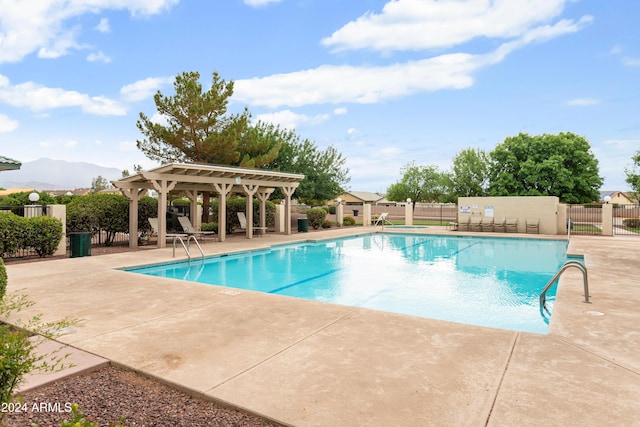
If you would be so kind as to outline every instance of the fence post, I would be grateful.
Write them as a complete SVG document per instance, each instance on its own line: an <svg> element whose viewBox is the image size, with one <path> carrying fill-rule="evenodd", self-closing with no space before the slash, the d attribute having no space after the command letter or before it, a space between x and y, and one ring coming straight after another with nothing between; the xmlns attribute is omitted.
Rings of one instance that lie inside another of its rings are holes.
<svg viewBox="0 0 640 427"><path fill-rule="evenodd" d="M66 255L66 205L48 205L46 210L47 216L59 219L62 223L62 237L59 244L54 256L61 255Z"/></svg>
<svg viewBox="0 0 640 427"><path fill-rule="evenodd" d="M602 204L602 236L614 236L613 229L613 205L608 203Z"/></svg>
<svg viewBox="0 0 640 427"><path fill-rule="evenodd" d="M407 201L405 205L405 225L413 225L413 203L415 203L410 200L412 199L407 199Z"/></svg>

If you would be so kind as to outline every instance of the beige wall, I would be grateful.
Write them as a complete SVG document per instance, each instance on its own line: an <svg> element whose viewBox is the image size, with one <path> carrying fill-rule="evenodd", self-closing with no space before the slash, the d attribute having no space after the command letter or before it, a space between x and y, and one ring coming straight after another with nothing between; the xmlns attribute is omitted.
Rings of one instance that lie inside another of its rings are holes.
<svg viewBox="0 0 640 427"><path fill-rule="evenodd" d="M494 220L504 217L511 218L518 218L518 233L525 233L526 218L539 218L539 234L566 234L566 226L562 216L566 219L564 205L560 205L558 197L548 196L515 196L513 197L459 197L458 202L458 222L463 221L467 217L479 215L484 218L486 214L489 214L492 207Z"/></svg>

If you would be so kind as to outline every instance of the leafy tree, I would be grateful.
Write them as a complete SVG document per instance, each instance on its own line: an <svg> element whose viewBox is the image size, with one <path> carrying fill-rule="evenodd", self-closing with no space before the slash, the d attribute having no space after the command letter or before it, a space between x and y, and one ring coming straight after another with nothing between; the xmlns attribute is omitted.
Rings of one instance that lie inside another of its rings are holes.
<svg viewBox="0 0 640 427"><path fill-rule="evenodd" d="M599 175L598 162L591 151L588 141L583 137L570 133L561 133L557 135L542 134L536 137L521 133L514 137L508 137L490 153L491 159L489 193L493 196L557 196L563 203L586 203L599 199L599 190L604 180Z"/></svg>
<svg viewBox="0 0 640 427"><path fill-rule="evenodd" d="M0 206L19 206L30 205L34 203L29 200L29 196L32 192L30 191L25 192L13 193L9 195L0 197ZM42 205L53 204L56 202L54 197L45 192L36 192L39 196L38 204Z"/></svg>
<svg viewBox="0 0 640 427"><path fill-rule="evenodd" d="M133 168L134 174L138 174L143 170L142 166L138 164L134 164ZM124 178L131 176L131 175L128 169L124 169L121 173L123 179Z"/></svg>
<svg viewBox="0 0 640 427"><path fill-rule="evenodd" d="M301 201L312 205L323 204L326 200L330 200L344 192L344 187L349 181L348 170L345 166L346 160L335 147L331 146L321 151L314 143L307 139L302 140L294 131L287 130L281 132L280 136L283 142L276 159L266 167L269 169L306 175L292 196ZM272 197L281 198L281 194L277 190Z"/></svg>
<svg viewBox="0 0 640 427"><path fill-rule="evenodd" d="M632 158L634 164L631 168L625 169L626 175L626 182L630 185L636 196L636 197L640 197L640 150L638 150Z"/></svg>
<svg viewBox="0 0 640 427"><path fill-rule="evenodd" d="M91 186L92 190L93 193L97 193L105 189L107 189L111 187L111 185L107 179L99 175L99 176L93 179L92 182Z"/></svg>
<svg viewBox="0 0 640 427"><path fill-rule="evenodd" d="M184 72L177 76L174 83L175 95L165 96L159 90L154 97L158 113L166 120L166 124L156 123L141 112L137 124L138 128L147 139L137 140L137 147L149 158L163 163L182 162L189 162L241 166L251 168L264 166L276 158L280 143L273 138L272 129L267 125L259 124L252 128L250 124L250 113L246 107L241 114L228 114L227 108L229 100L233 93L234 82L221 79L218 73L214 72L211 88L205 92L199 80L201 75L197 72ZM203 203L204 222L208 222L209 203L210 197L209 193L205 193Z"/></svg>
<svg viewBox="0 0 640 427"><path fill-rule="evenodd" d="M445 187L446 181L446 174L440 172L436 166L418 166L415 162L405 166L401 171L402 177L399 181L391 185L387 190L387 199L394 201L403 201L410 197L413 202L429 202L442 201L446 195Z"/></svg>
<svg viewBox="0 0 640 427"><path fill-rule="evenodd" d="M128 232L129 224L128 201L124 196L115 194L94 194L75 198L67 206L67 232L87 232L96 233L101 230L106 232L105 246L108 246L112 244L115 237L118 232Z"/></svg>
<svg viewBox="0 0 640 427"><path fill-rule="evenodd" d="M489 173L490 159L486 152L480 149L466 148L461 151L454 157L452 171L450 175L450 192L453 197L479 197L487 195L489 180Z"/></svg>

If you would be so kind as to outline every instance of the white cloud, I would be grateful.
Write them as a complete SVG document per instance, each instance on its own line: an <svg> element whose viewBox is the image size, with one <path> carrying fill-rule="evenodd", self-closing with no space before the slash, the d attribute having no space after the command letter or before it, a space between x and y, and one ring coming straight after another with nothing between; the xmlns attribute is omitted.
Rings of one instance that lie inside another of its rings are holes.
<svg viewBox="0 0 640 427"><path fill-rule="evenodd" d="M55 140L48 140L40 141L38 145L43 149L72 149L78 145L78 141L75 140L57 139Z"/></svg>
<svg viewBox="0 0 640 427"><path fill-rule="evenodd" d="M591 106L599 104L601 101L597 99L589 98L575 98L577 99L573 99L566 102L566 105L571 106Z"/></svg>
<svg viewBox="0 0 640 427"><path fill-rule="evenodd" d="M369 12L339 29L330 36L322 40L322 44L336 51L367 49L386 52L400 50L420 50L455 46L479 37L494 38L509 38L520 37L537 25L548 22L561 13L567 0L512 0L498 1L476 0L457 1L447 0L397 0L388 2L379 14Z"/></svg>
<svg viewBox="0 0 640 427"><path fill-rule="evenodd" d="M308 124L317 125L326 121L330 118L330 115L324 114L313 116L309 116L302 114L298 114L290 110L285 110L273 113L261 114L256 117L258 121L280 125L283 128L292 130L297 128L298 125L303 124Z"/></svg>
<svg viewBox="0 0 640 427"><path fill-rule="evenodd" d="M102 18L98 24L93 28L102 33L107 33L111 31L110 25L109 24L109 20L106 18Z"/></svg>
<svg viewBox="0 0 640 427"><path fill-rule="evenodd" d="M15 85L11 85L6 76L0 75L0 102L17 107L27 108L35 112L39 112L57 108L72 107L79 107L84 111L91 114L102 115L126 115L126 109L116 101L102 96L92 96L74 91L70 91L58 88L51 88L43 86L33 82L27 82Z"/></svg>
<svg viewBox="0 0 640 427"><path fill-rule="evenodd" d="M100 51L98 52L89 54L86 59L91 62L100 62L109 63L111 62L111 58L103 53L104 52Z"/></svg>
<svg viewBox="0 0 640 427"><path fill-rule="evenodd" d="M82 48L82 44L77 41L81 33L81 28L77 26L69 27L68 22L87 13L99 13L106 10L127 10L133 15L150 15L159 13L178 3L180 0L116 0L32 1L25 6L25 0L0 0L0 63L21 61L25 56L37 51L39 56L43 58L55 58L67 54L70 50Z"/></svg>
<svg viewBox="0 0 640 427"><path fill-rule="evenodd" d="M640 58L625 56L622 60L622 64L626 66L633 67L640 67Z"/></svg>
<svg viewBox="0 0 640 427"><path fill-rule="evenodd" d="M153 77L137 81L131 84L122 87L120 91L123 98L127 101L141 101L150 97L151 97L164 85L172 83L174 79L173 77Z"/></svg>
<svg viewBox="0 0 640 427"><path fill-rule="evenodd" d="M234 88L234 100L251 105L275 108L287 105L297 107L305 105L329 103L375 103L418 93L448 89L461 89L469 87L473 84L473 73L483 67L501 62L510 53L531 43L545 41L558 36L578 31L591 22L591 17L584 17L577 22L563 20L553 25L546 25L534 28L523 34L520 38L504 43L491 53L475 55L463 53L453 53L420 60L383 66L353 66L347 65L337 66L325 65L318 68L245 80L236 80Z"/></svg>
<svg viewBox="0 0 640 427"><path fill-rule="evenodd" d="M18 122L12 119L5 115L1 114L0 115L0 133L3 132L10 132L15 130L18 128L19 124Z"/></svg>
<svg viewBox="0 0 640 427"><path fill-rule="evenodd" d="M151 122L162 125L167 125L168 123L168 121L167 116L164 115L159 113L155 113L150 119Z"/></svg>
<svg viewBox="0 0 640 427"><path fill-rule="evenodd" d="M343 107L342 107L334 109L334 114L337 115L344 115L348 113L348 112L347 108Z"/></svg>
<svg viewBox="0 0 640 427"><path fill-rule="evenodd" d="M244 0L244 3L252 7L260 7L265 6L272 3L278 3L282 0Z"/></svg>

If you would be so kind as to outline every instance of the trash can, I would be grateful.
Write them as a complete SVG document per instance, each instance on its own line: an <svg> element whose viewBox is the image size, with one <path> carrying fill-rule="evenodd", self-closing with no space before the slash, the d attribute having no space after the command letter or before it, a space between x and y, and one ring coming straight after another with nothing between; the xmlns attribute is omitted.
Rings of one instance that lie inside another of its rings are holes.
<svg viewBox="0 0 640 427"><path fill-rule="evenodd" d="M358 217L359 211L360 210L354 209L353 212L354 217Z"/></svg>
<svg viewBox="0 0 640 427"><path fill-rule="evenodd" d="M92 233L88 232L75 232L69 234L70 242L70 247L71 257L76 257L91 256L91 245Z"/></svg>
<svg viewBox="0 0 640 427"><path fill-rule="evenodd" d="M298 221L298 232L308 232L308 219L306 218L300 218L296 221Z"/></svg>

